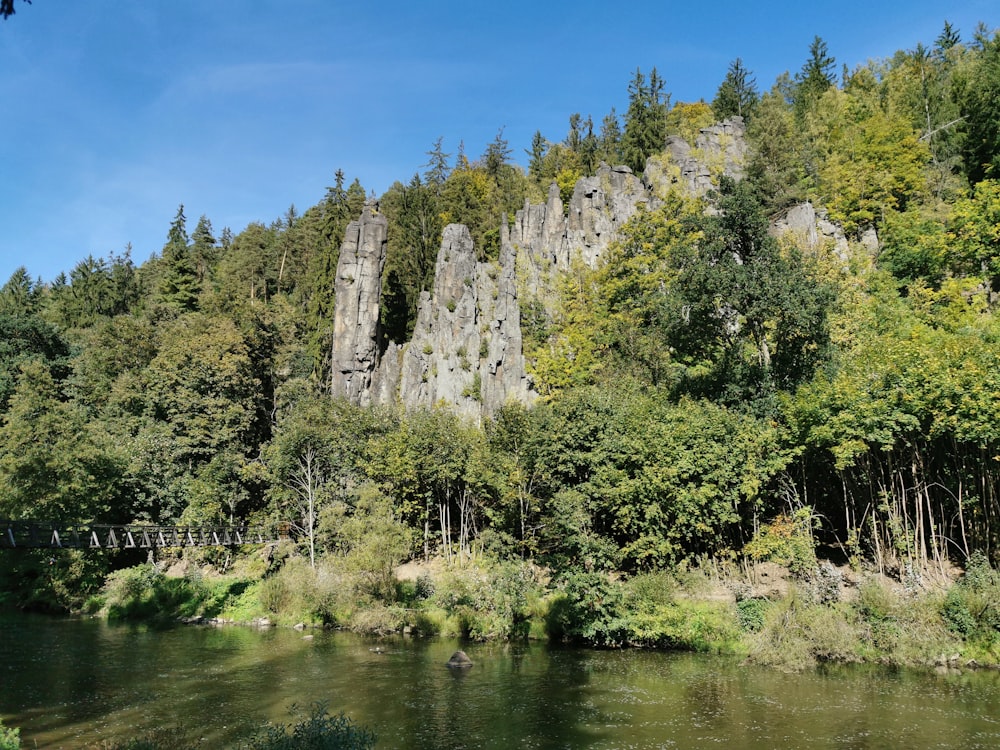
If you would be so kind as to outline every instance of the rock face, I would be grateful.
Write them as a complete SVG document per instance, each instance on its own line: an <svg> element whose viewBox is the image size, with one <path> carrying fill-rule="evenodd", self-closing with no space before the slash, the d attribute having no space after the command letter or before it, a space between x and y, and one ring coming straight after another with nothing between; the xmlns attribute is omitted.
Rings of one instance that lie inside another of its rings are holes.
<svg viewBox="0 0 1000 750"><path fill-rule="evenodd" d="M803 251L814 253L827 244L832 246L834 253L842 260L847 260L850 253L849 243L842 229L828 220L825 210L817 211L809 201L792 207L784 215L772 224L771 233L778 238L789 237Z"/></svg>
<svg viewBox="0 0 1000 750"><path fill-rule="evenodd" d="M642 181L626 167L600 166L596 175L579 180L566 207L556 184L551 185L544 205L525 204L510 221L502 221L499 260L480 263L468 228L454 223L444 230L435 270L434 288L420 297L413 335L409 342L380 342L379 315L381 276L385 262L387 222L372 202L346 231L337 271L332 386L333 393L359 404L400 403L405 409L443 405L478 423L512 400L527 405L536 399L524 354L521 319L530 304L533 315L552 315L558 276L576 261L595 268L624 224L643 206L655 210L667 190L680 189L700 197L716 186L721 175L741 179L747 154L743 119L734 118L701 131L694 147L674 137L667 142L667 156L649 159ZM805 250L832 240L838 252L848 252L843 233L809 204L801 205L773 227L775 234L792 234Z"/></svg>
<svg viewBox="0 0 1000 750"><path fill-rule="evenodd" d="M724 175L737 180L743 179L747 157L746 129L742 117L737 116L728 119L718 124L701 130L693 146L679 136L667 137L666 150L669 160L668 165L661 165L654 159L647 165L646 178L648 183L662 187L677 184L691 195L704 196L708 191L717 187L719 175Z"/></svg>
<svg viewBox="0 0 1000 750"><path fill-rule="evenodd" d="M386 255L388 221L385 216L378 214L376 204L370 203L365 206L360 218L348 225L340 253L335 284L335 311L332 359L331 392L336 396L342 396L355 403L366 405L371 403L371 378L378 361L379 316L382 278Z"/></svg>

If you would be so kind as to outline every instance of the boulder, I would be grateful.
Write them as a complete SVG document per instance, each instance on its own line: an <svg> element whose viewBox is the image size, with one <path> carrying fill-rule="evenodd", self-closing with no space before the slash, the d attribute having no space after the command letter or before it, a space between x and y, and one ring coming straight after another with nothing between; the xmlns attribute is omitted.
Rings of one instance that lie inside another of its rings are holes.
<svg viewBox="0 0 1000 750"><path fill-rule="evenodd" d="M450 658L446 664L447 668L468 668L473 666L473 663L466 653L461 650L457 650Z"/></svg>

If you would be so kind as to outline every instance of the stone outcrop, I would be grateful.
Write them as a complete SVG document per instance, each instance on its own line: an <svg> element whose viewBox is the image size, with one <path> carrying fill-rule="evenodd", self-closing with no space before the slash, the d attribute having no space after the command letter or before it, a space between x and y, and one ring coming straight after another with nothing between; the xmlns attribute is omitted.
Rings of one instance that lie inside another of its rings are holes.
<svg viewBox="0 0 1000 750"><path fill-rule="evenodd" d="M363 405L371 403L371 379L379 360L378 346L381 287L386 255L388 223L386 217L377 212L377 205L371 202L364 207L361 217L348 225L340 252L335 285L335 310L332 361L331 390L333 394Z"/></svg>
<svg viewBox="0 0 1000 750"><path fill-rule="evenodd" d="M772 223L771 234L779 238L788 237L802 250L809 253L815 253L825 246L831 247L836 255L844 261L849 257L850 250L848 241L841 227L829 221L825 210L816 210L812 203L807 202L791 207L783 216Z"/></svg>
<svg viewBox="0 0 1000 750"><path fill-rule="evenodd" d="M744 176L748 150L745 126L742 117L737 116L701 130L693 146L680 136L669 136L666 142L667 163L651 158L647 164L645 175L647 183L661 190L677 185L690 194L699 197L718 187L718 179L723 175L739 181Z"/></svg>
<svg viewBox="0 0 1000 750"><path fill-rule="evenodd" d="M676 139L669 140L667 156L649 159L642 181L627 168L601 165L595 176L580 179L565 207L556 184L550 187L545 204L525 204L510 221L502 221L499 259L495 262L479 262L468 228L454 223L444 230L432 290L422 293L410 342L381 342L378 323L382 271L385 263L387 223L373 202L366 206L361 218L347 228L337 272L332 392L359 404L400 403L404 408L443 405L478 423L512 400L529 405L536 397L525 360L521 323L527 304L535 315L552 315L557 277L577 261L596 268L625 223L643 206L657 208L665 191L678 188L699 196L715 187L721 174L740 179L747 154L742 119L735 118L701 131L694 148ZM792 219L788 227L810 227L808 216Z"/></svg>

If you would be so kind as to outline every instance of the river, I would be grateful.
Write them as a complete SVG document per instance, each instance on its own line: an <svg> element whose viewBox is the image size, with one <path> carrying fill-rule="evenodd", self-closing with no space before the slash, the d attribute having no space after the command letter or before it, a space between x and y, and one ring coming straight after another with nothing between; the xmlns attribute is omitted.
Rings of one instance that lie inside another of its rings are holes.
<svg viewBox="0 0 1000 750"><path fill-rule="evenodd" d="M339 632L302 633L289 629L184 626L166 630L108 625L100 621L0 616L0 715L6 725L21 727L22 748L80 748L140 735L158 727L178 727L189 740L211 748L231 746L264 720L288 722L290 706L323 700L334 713L342 711L379 734L378 748L762 748L1000 748L1000 673L994 671L935 673L867 667L829 667L796 675L747 665L734 658L642 651L598 651L529 645L461 644L475 663L471 670L449 670L443 665L460 644L450 640L396 638L379 641Z"/></svg>

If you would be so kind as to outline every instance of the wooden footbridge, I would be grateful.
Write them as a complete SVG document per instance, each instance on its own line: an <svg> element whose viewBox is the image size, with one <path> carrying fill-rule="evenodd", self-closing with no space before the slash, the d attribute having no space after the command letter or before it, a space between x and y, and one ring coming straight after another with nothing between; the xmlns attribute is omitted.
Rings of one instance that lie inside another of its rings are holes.
<svg viewBox="0 0 1000 750"><path fill-rule="evenodd" d="M0 520L0 549L42 548L49 549L142 549L190 547L226 547L250 544L265 544L277 541L277 530L251 526L211 527L95 524L87 525L63 525L31 521Z"/></svg>

